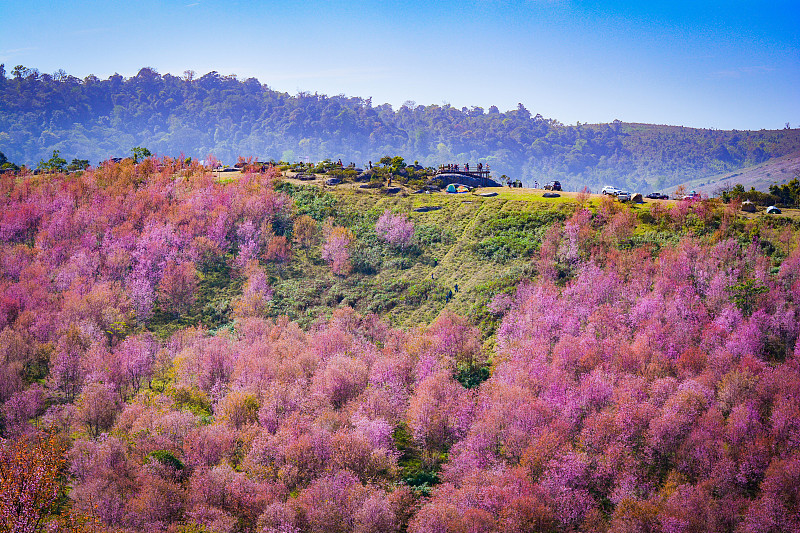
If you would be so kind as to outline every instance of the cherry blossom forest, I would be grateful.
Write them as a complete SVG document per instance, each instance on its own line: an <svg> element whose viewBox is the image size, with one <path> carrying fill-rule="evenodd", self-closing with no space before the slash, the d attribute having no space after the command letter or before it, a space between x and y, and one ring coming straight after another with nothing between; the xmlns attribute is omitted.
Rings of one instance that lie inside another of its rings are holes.
<svg viewBox="0 0 800 533"><path fill-rule="evenodd" d="M298 257L314 252L330 277L356 276L351 245L366 231L400 257L416 246L414 221L390 209L366 224L351 225L334 213L301 212L274 169L222 181L194 161L153 157L135 165L130 159L71 174L3 174L0 191L0 531L310 532L779 532L800 531L800 251L797 224L787 218L741 218L736 207L711 201L658 206L639 214L617 203L584 199L560 204L564 216L548 219L535 248L524 260L530 275L488 296L483 323L444 306L434 321L413 327L393 325L388 317L338 304L306 324L270 312L274 284ZM643 227L659 228L663 241L636 238ZM230 304L225 314L212 304L224 296Z"/></svg>

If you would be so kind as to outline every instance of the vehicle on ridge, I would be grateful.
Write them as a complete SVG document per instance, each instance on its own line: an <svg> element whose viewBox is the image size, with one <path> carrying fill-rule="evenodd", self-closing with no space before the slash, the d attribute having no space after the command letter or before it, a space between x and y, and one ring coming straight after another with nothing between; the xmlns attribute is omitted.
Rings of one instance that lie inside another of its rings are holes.
<svg viewBox="0 0 800 533"><path fill-rule="evenodd" d="M651 199L663 200L670 199L668 195L656 192L653 192L647 195L646 194L646 198Z"/></svg>
<svg viewBox="0 0 800 533"><path fill-rule="evenodd" d="M702 199L702 198L701 194L695 191L691 191L690 193L681 197L681 199L686 200L698 200Z"/></svg>
<svg viewBox="0 0 800 533"><path fill-rule="evenodd" d="M630 201L631 199L631 193L627 191L621 190L616 193L617 200L622 201Z"/></svg>

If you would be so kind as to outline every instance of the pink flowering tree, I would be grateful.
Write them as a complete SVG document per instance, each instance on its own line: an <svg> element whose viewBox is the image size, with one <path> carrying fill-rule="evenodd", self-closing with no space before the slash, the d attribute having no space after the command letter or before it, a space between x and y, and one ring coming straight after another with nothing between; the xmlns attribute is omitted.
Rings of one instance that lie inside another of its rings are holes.
<svg viewBox="0 0 800 533"><path fill-rule="evenodd" d="M0 531L33 532L42 530L47 517L55 511L57 500L62 492L65 444L58 436L31 435L17 440L0 440Z"/></svg>
<svg viewBox="0 0 800 533"><path fill-rule="evenodd" d="M408 248L411 244L414 235L415 227L413 222L403 215L393 215L387 208L376 223L375 230L377 235L383 240L393 246L402 250Z"/></svg>
<svg viewBox="0 0 800 533"><path fill-rule="evenodd" d="M84 424L89 435L96 438L101 433L111 428L119 408L119 397L109 384L102 383L91 383L86 386L76 402L78 419Z"/></svg>
<svg viewBox="0 0 800 533"><path fill-rule="evenodd" d="M167 264L158 287L158 298L163 309L176 315L186 313L191 307L195 300L195 295L198 285L198 275L192 262L177 263L170 260Z"/></svg>
<svg viewBox="0 0 800 533"><path fill-rule="evenodd" d="M239 248L239 253L236 259L236 264L239 268L243 268L252 261L257 259L261 245L261 230L251 221L247 219L237 230L237 240Z"/></svg>
<svg viewBox="0 0 800 533"><path fill-rule="evenodd" d="M350 252L349 248L354 238L352 232L346 228L339 226L333 226L332 223L327 223L323 231L325 235L325 243L322 248L322 258L329 263L331 269L335 274L343 276L351 272L352 266L350 260Z"/></svg>
<svg viewBox="0 0 800 533"><path fill-rule="evenodd" d="M282 267L289 263L291 259L291 245L286 236L272 235L269 239L264 257L268 261L274 262L280 267Z"/></svg>
<svg viewBox="0 0 800 533"><path fill-rule="evenodd" d="M261 316L265 314L268 305L273 296L273 290L270 286L265 272L256 267L249 270L247 280L243 288L242 294L234 303L234 311L236 316L240 318L255 316Z"/></svg>
<svg viewBox="0 0 800 533"><path fill-rule="evenodd" d="M148 278L146 272L139 268L136 268L128 280L127 287L137 321L141 324L147 321L152 315L154 305L156 297L155 289L152 283Z"/></svg>
<svg viewBox="0 0 800 533"><path fill-rule="evenodd" d="M6 434L16 436L33 430L29 420L41 412L44 404L45 396L45 390L39 386L34 386L27 390L16 393L0 408L0 414L6 427Z"/></svg>
<svg viewBox="0 0 800 533"><path fill-rule="evenodd" d="M144 383L152 377L156 351L158 346L154 339L148 334L127 337L117 348L115 354L119 361L122 373L120 386L124 396L136 394Z"/></svg>
<svg viewBox="0 0 800 533"><path fill-rule="evenodd" d="M407 421L415 440L429 451L444 450L462 436L469 424L471 408L471 400L468 392L445 371L440 371L427 377L418 385L414 394L410 400L407 414Z"/></svg>

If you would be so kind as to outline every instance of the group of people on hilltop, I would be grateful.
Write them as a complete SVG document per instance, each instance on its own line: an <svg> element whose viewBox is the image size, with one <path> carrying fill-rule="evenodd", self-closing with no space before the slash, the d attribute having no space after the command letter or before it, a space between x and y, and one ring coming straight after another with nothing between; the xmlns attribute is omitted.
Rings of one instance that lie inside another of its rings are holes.
<svg viewBox="0 0 800 533"><path fill-rule="evenodd" d="M454 171L459 172L460 168L459 164L449 164L445 165L442 165L441 169L449 171ZM470 167L469 163L465 163L463 169L464 172L470 172ZM483 164L478 162L477 167L477 172L479 173L483 171Z"/></svg>

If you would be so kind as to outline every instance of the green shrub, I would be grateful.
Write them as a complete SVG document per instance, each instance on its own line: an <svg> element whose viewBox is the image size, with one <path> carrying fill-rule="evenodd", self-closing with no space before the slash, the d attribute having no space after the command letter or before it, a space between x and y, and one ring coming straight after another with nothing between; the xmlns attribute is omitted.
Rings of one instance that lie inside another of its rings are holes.
<svg viewBox="0 0 800 533"><path fill-rule="evenodd" d="M434 280L423 280L423 281L410 285L407 290L404 298L407 304L414 305L418 305L428 299L433 299L442 300L444 299L448 289L438 285Z"/></svg>
<svg viewBox="0 0 800 533"><path fill-rule="evenodd" d="M649 210L646 209L639 212L637 216L638 220L642 223L647 224L651 224L655 223L655 218Z"/></svg>
<svg viewBox="0 0 800 533"><path fill-rule="evenodd" d="M473 250L479 257L498 262L505 262L515 258L528 257L538 249L545 231L551 225L565 220L567 215L564 211L552 209L542 209L528 212L502 212L493 217L482 221L476 231L476 237L483 239L473 245Z"/></svg>
<svg viewBox="0 0 800 533"><path fill-rule="evenodd" d="M149 463L151 461L156 461L166 466L172 467L175 470L181 470L184 468L184 464L170 452L166 450L156 450L149 453L145 458L145 463Z"/></svg>
<svg viewBox="0 0 800 533"><path fill-rule="evenodd" d="M296 210L299 215L308 215L318 221L323 221L329 217L333 217L337 215L338 202L335 196L315 186L297 185L287 182L282 182L276 186L276 190L289 195L293 198Z"/></svg>
<svg viewBox="0 0 800 533"><path fill-rule="evenodd" d="M421 495L429 495L430 487L439 483L440 461L446 457L440 457L431 466L430 461L424 460L423 453L414 440L406 424L401 424L393 431L393 441L401 455L398 461L400 477L404 483L412 488Z"/></svg>
<svg viewBox="0 0 800 533"><path fill-rule="evenodd" d="M279 281L272 285L274 291L272 300L268 304L268 316L286 315L293 320L299 320L304 317L309 309L320 304L322 296L326 294L331 283L323 279L294 278Z"/></svg>
<svg viewBox="0 0 800 533"><path fill-rule="evenodd" d="M383 260L383 245L375 239L370 239L365 241L361 241L351 248L351 254L350 258L354 271L369 275L379 272L382 266Z"/></svg>
<svg viewBox="0 0 800 533"><path fill-rule="evenodd" d="M490 377L491 373L489 366L474 366L469 366L459 367L458 371L455 376L455 378L464 388L471 389L476 388Z"/></svg>
<svg viewBox="0 0 800 533"><path fill-rule="evenodd" d="M171 387L167 389L167 395L172 398L176 409L181 410L186 410L200 417L211 417L211 402L205 393L198 389L191 387Z"/></svg>
<svg viewBox="0 0 800 533"><path fill-rule="evenodd" d="M407 183L408 187L412 189L417 190L421 189L425 186L426 182L426 180L421 178L416 178L414 179L410 179Z"/></svg>
<svg viewBox="0 0 800 533"><path fill-rule="evenodd" d="M540 232L531 233L515 232L507 232L506 234L491 236L474 245L473 249L476 254L486 259L501 262L505 262L515 258L527 257L533 254L538 248L541 241Z"/></svg>
<svg viewBox="0 0 800 533"><path fill-rule="evenodd" d="M478 236L493 235L511 231L526 232L534 231L540 228L552 225L553 223L562 222L567 219L567 214L561 211L552 209L524 212L503 212L485 222L478 231Z"/></svg>
<svg viewBox="0 0 800 533"><path fill-rule="evenodd" d="M420 224L415 227L414 238L415 243L420 247L429 246L438 243L448 245L455 242L455 238L451 231L438 225L430 224Z"/></svg>
<svg viewBox="0 0 800 533"><path fill-rule="evenodd" d="M386 268L393 269L401 270L405 270L410 268L414 265L410 257L398 257L390 260L385 263Z"/></svg>

